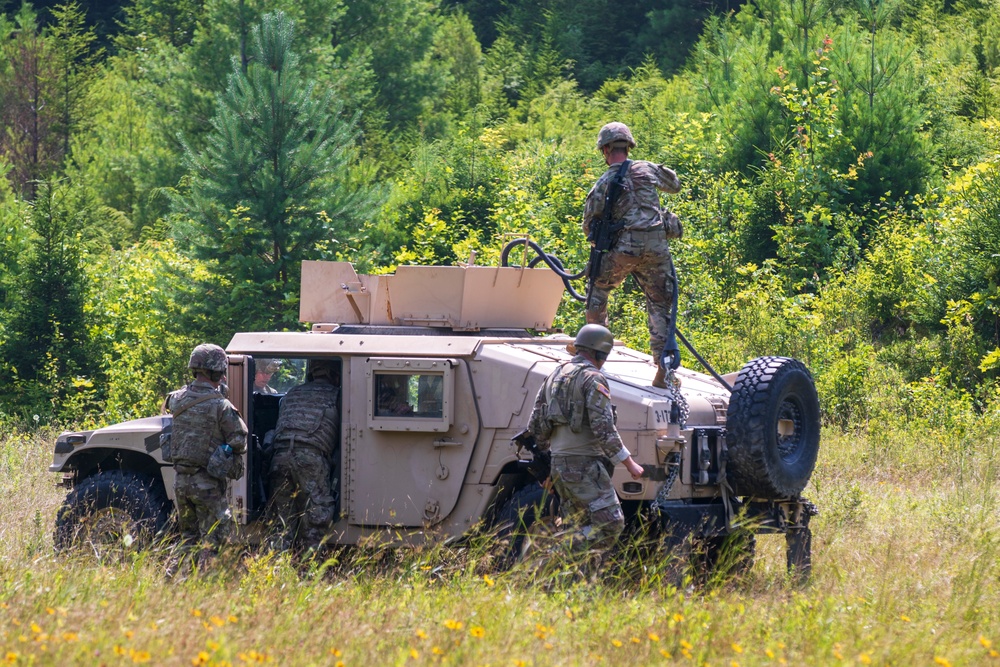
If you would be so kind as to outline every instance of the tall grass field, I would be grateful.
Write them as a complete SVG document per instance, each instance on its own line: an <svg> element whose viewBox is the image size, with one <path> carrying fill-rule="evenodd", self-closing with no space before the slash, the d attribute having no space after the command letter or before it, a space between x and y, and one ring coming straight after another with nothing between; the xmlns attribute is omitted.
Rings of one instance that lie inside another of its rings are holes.
<svg viewBox="0 0 1000 667"><path fill-rule="evenodd" d="M662 576L659 559L616 563L599 582L571 582L555 573L543 575L522 566L507 572L490 572L476 546L341 551L327 562L297 563L287 556L241 550L222 556L211 570L169 580L165 575L169 544L97 557L86 549L56 553L52 541L53 521L66 492L48 470L53 434L7 431L0 440L0 661L12 665L425 665L890 665L1000 665L1000 585L996 439L985 426L950 435L928 432L858 435L824 431L819 464L805 495L820 508L813 520L813 577L801 586L786 576L783 536L759 536L756 562L746 575L698 582Z"/></svg>

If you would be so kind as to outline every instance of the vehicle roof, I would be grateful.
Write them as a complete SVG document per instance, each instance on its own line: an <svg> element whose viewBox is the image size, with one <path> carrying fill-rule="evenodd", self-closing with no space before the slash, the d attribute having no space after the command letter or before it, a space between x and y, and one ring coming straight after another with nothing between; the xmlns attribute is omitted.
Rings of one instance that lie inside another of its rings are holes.
<svg viewBox="0 0 1000 667"><path fill-rule="evenodd" d="M235 334L226 349L229 354L245 354L253 356L323 356L327 355L418 356L464 357L473 355L481 344L482 336L399 335L360 335L341 333L334 331L289 332L247 332Z"/></svg>

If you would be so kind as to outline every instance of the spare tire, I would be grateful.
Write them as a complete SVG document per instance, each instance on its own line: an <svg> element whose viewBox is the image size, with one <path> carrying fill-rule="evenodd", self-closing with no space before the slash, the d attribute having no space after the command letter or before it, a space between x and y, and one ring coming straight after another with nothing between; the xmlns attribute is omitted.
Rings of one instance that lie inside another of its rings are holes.
<svg viewBox="0 0 1000 667"><path fill-rule="evenodd" d="M814 382L807 368L798 360L782 357L761 357L748 362L738 374L728 408L726 441L728 449L727 479L736 495L772 499L799 495L805 487L813 471L818 453L820 429L819 404Z"/></svg>

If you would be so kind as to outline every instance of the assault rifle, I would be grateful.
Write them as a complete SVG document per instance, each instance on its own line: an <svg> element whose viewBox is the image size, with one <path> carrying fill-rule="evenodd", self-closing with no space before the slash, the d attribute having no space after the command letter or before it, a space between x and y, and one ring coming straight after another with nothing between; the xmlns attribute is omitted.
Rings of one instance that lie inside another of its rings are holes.
<svg viewBox="0 0 1000 667"><path fill-rule="evenodd" d="M600 219L592 222L588 238L591 244L588 276L589 282L588 297L595 281L600 275L603 255L609 251L614 244L620 231L624 226L624 222L614 223L612 219L614 206L620 193L623 180L632 160L625 160L620 167L606 190L602 215Z"/></svg>

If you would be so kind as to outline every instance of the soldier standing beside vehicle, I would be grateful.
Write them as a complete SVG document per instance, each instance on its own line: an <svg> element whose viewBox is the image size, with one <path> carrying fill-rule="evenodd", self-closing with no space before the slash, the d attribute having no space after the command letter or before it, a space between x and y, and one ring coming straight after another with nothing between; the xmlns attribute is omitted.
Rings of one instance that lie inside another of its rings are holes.
<svg viewBox="0 0 1000 667"><path fill-rule="evenodd" d="M191 384L170 394L165 401L165 408L173 415L170 447L176 475L174 489L183 549L201 543L203 564L218 552L219 547L229 538L231 515L226 496L227 479L209 474L209 463L217 449L221 449L232 457L242 457L246 449L247 427L236 408L219 391L228 366L226 351L215 344L200 344L191 352L188 366L195 378Z"/></svg>
<svg viewBox="0 0 1000 667"><path fill-rule="evenodd" d="M635 480L644 473L625 447L615 425L608 381L600 370L613 347L614 339L610 331L601 325L589 324L581 328L575 339L576 355L568 362L562 364L549 375L538 392L527 430L535 439L540 450L551 453L551 481L560 498L562 517L575 528L572 538L572 550L587 550L591 555L589 566L594 572L600 565L605 551L612 546L624 528L624 518L620 503L611 481L614 463L622 462Z"/></svg>
<svg viewBox="0 0 1000 667"><path fill-rule="evenodd" d="M680 356L675 337L676 313L676 281L668 240L682 237L682 229L678 217L660 207L659 191L678 193L681 184L674 171L662 165L646 161L628 159L629 151L636 143L628 127L619 121L602 126L597 139L597 148L604 156L608 168L587 195L582 229L595 248L591 255L591 273L586 305L586 322L608 326L607 305L610 291L619 286L629 274L633 275L645 295L652 356L658 367L653 386L666 388L666 372L680 366ZM603 246L597 241L602 235L607 243Z"/></svg>
<svg viewBox="0 0 1000 667"><path fill-rule="evenodd" d="M289 390L281 401L274 439L274 454L270 468L271 514L279 533L272 541L272 547L286 549L297 542L307 549L319 549L326 537L334 517L335 500L332 494L331 467L337 446L338 424L339 375L333 361L317 360L308 363L305 383Z"/></svg>

